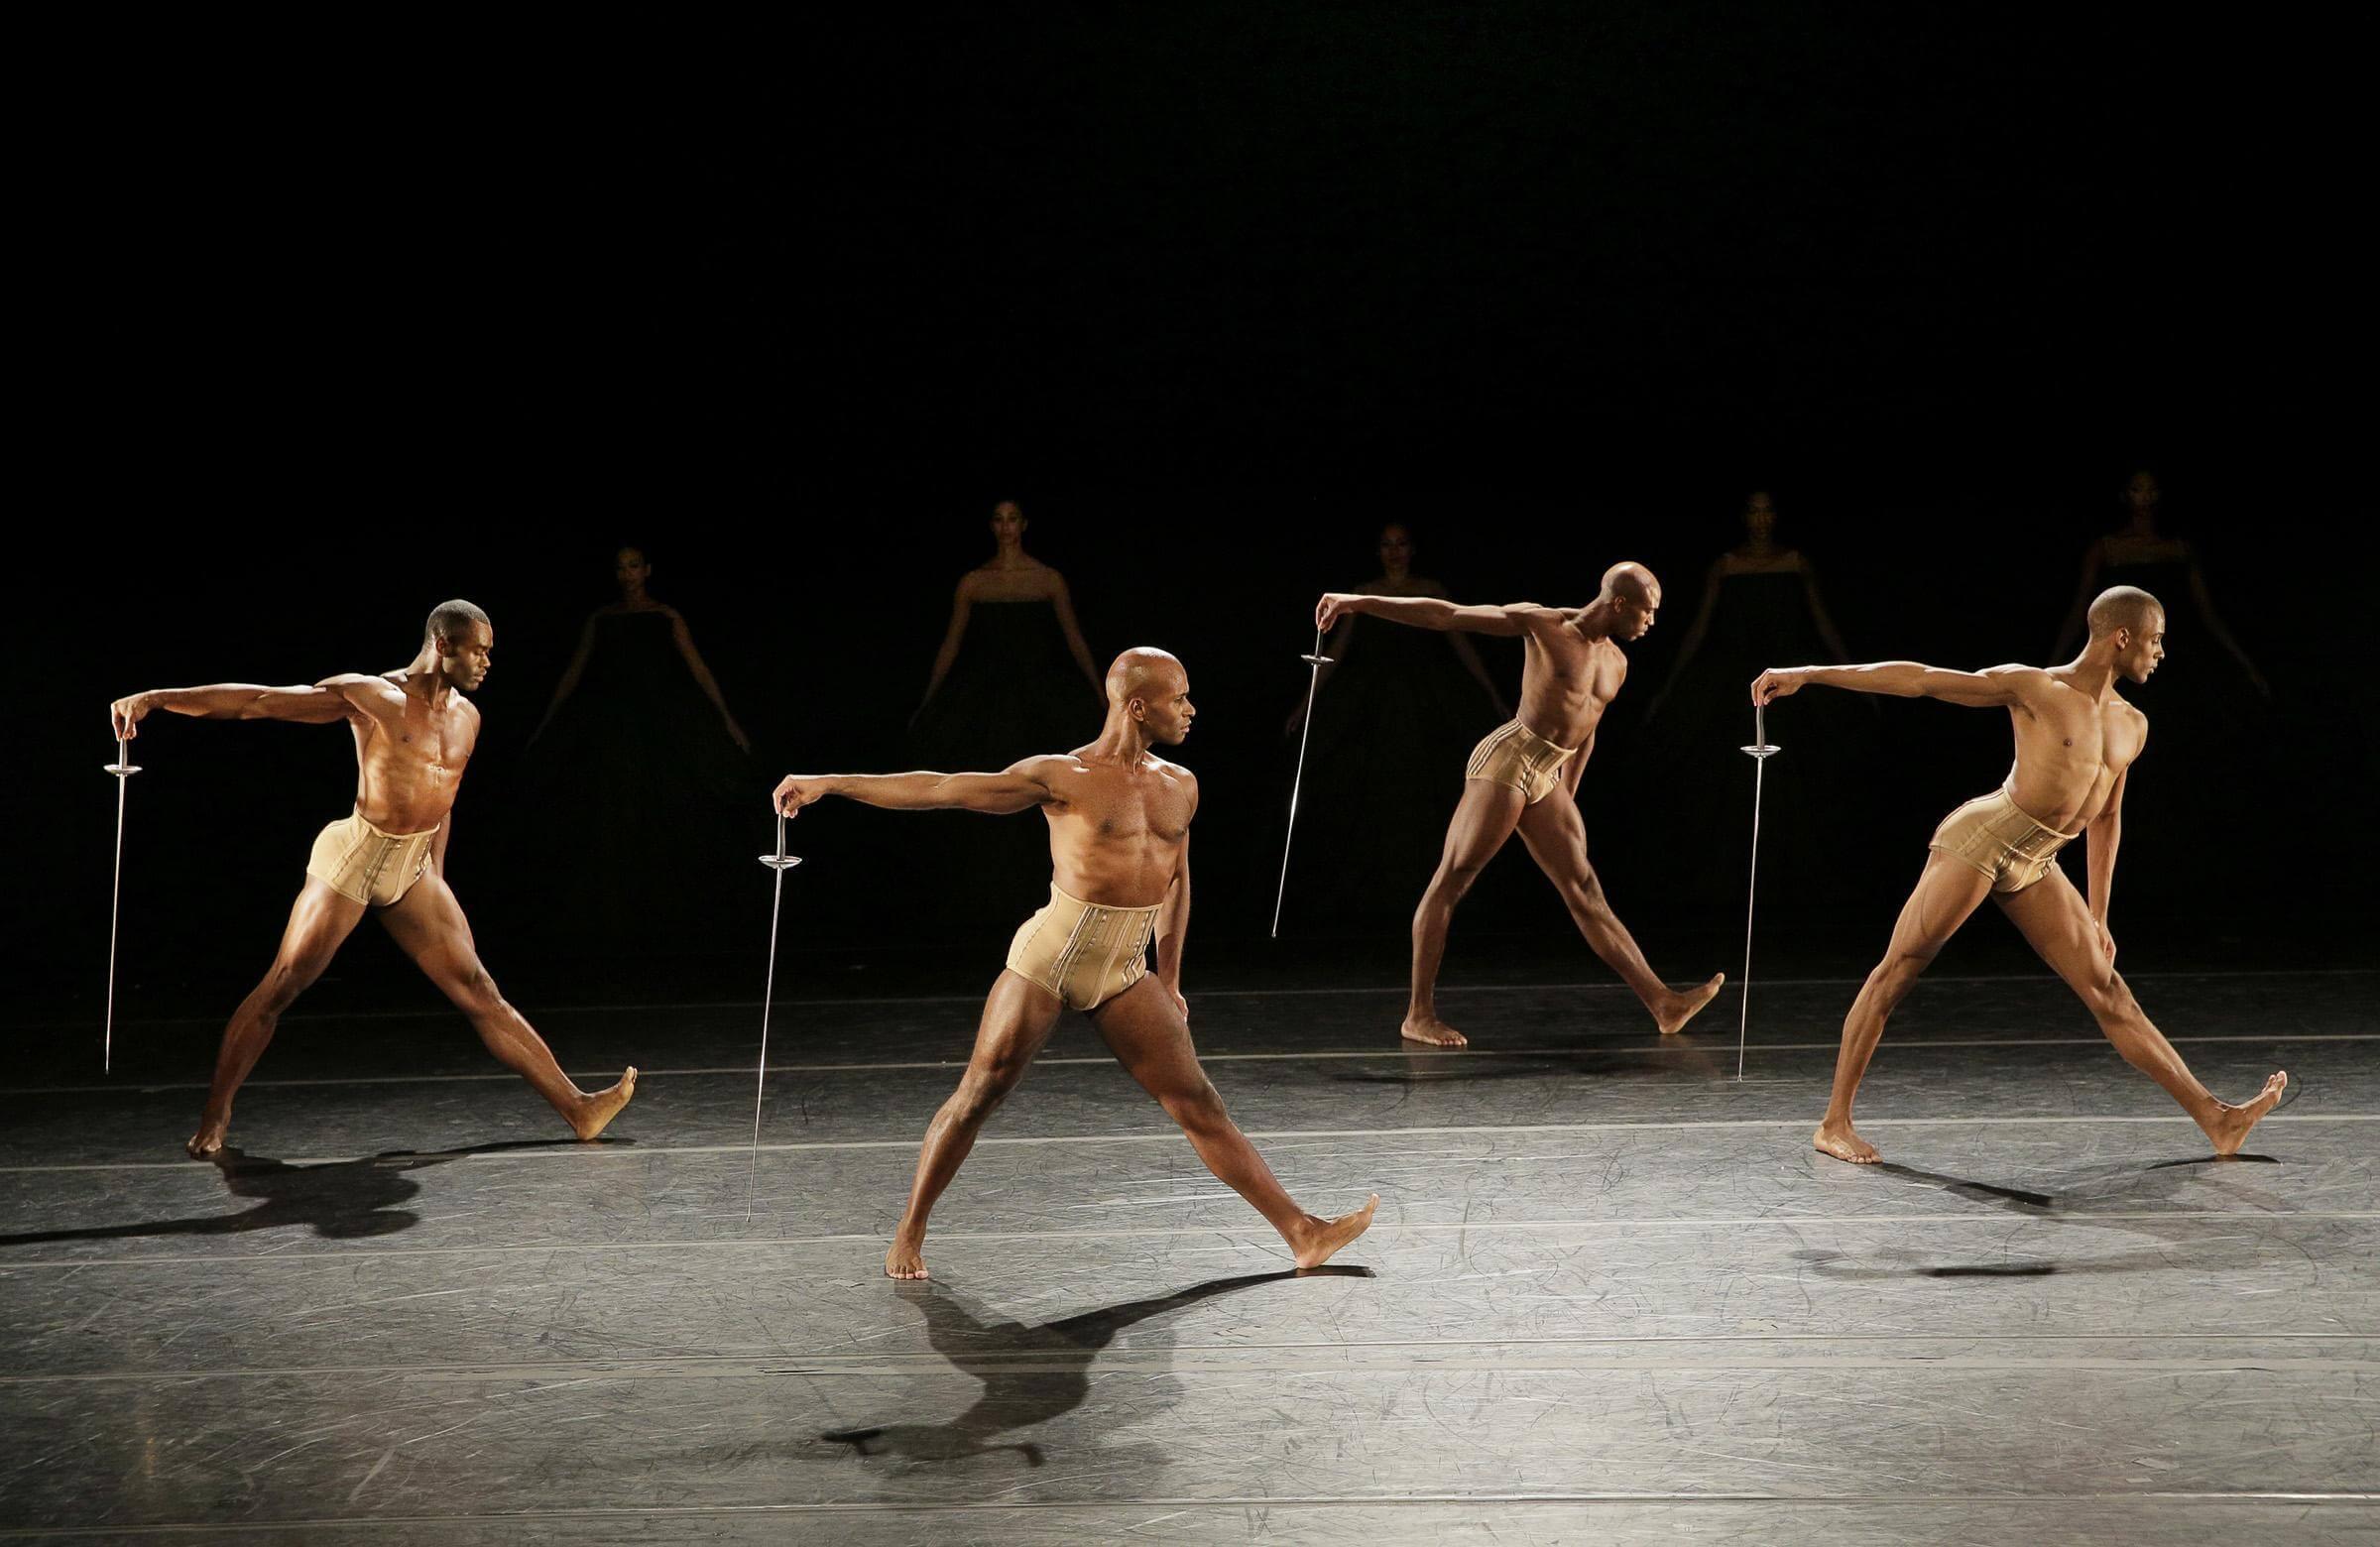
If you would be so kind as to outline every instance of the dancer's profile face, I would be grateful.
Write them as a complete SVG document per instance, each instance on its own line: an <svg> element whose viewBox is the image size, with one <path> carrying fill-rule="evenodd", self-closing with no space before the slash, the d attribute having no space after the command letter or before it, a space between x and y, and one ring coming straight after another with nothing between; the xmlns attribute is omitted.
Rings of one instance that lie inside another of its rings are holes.
<svg viewBox="0 0 2380 1547"><path fill-rule="evenodd" d="M1177 670L1167 672L1149 684L1140 698L1143 724L1157 745L1180 746L1190 731L1197 712L1190 699L1186 674Z"/></svg>
<svg viewBox="0 0 2380 1547"><path fill-rule="evenodd" d="M493 645L493 634L491 625L474 621L457 637L438 636L436 642L442 671L456 687L473 691L484 682L490 670Z"/></svg>
<svg viewBox="0 0 2380 1547"><path fill-rule="evenodd" d="M2166 619L2161 609L2151 609L2142 619L2138 628L2129 632L2129 638L2116 658L2116 666L2122 676L2133 683L2145 683L2162 662L2166 653L2165 639Z"/></svg>
<svg viewBox="0 0 2380 1547"><path fill-rule="evenodd" d="M997 540L1006 542L1019 540L1027 525L1019 506L1013 501L1004 501L995 506L990 522L991 529Z"/></svg>
<svg viewBox="0 0 2380 1547"><path fill-rule="evenodd" d="M1643 638L1653 626L1661 601L1659 586L1655 584L1646 588L1640 596L1631 589L1624 588L1613 591L1612 602L1617 625L1614 631L1614 638L1631 641Z"/></svg>
<svg viewBox="0 0 2380 1547"><path fill-rule="evenodd" d="M624 592L641 589L650 580L651 566L643 550L633 547L622 547L615 554L615 577Z"/></svg>

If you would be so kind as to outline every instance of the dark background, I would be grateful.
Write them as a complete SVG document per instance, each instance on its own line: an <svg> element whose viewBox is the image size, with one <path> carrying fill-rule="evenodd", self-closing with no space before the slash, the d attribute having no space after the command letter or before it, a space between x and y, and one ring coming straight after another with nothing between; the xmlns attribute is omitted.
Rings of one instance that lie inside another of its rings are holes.
<svg viewBox="0 0 2380 1547"><path fill-rule="evenodd" d="M2276 698L2219 783L2151 755L2135 784L2117 911L2129 961L2360 960L2375 843L2359 812L2375 766L2362 639L2369 287L2341 228L2360 199L2331 37L2128 20L1865 17L1782 5L1744 16L1646 8L1047 14L814 34L764 61L719 39L717 75L613 69L568 103L535 89L199 72L159 93L120 82L56 117L31 157L38 401L24 421L41 492L18 537L20 755L11 761L10 956L20 1010L91 1013L103 979L110 826L105 700L141 687L398 666L434 602L467 595L494 614L499 650L450 867L490 962L522 1001L754 994L765 935L767 787L786 768L893 768L959 573L989 554L988 506L1022 500L1032 548L1070 576L1095 653L1153 642L1186 658L1203 715L1187 760L1205 780L1193 961L1244 974L1345 964L1395 973L1410 897L1335 893L1332 854L1301 848L1284 944L1262 942L1290 768L1280 720L1299 692L1313 594L1364 580L1383 519L1416 527L1421 568L1469 598L1582 602L1612 558L1650 561L1671 595L1586 781L1591 828L1611 893L1673 977L1726 965L1740 938L1740 875L1663 875L1664 823L1747 819L1740 758L1664 809L1615 809L1638 719L1748 488L1770 488L1858 655L2046 662L2086 542L2116 524L2123 478L2146 466ZM751 834L704 895L658 896L647 951L574 933L584 902L503 869L501 836L536 823L521 753L622 540L645 544L755 741ZM140 744L124 917L128 1013L228 1007L265 964L313 831L348 806L344 731L157 719ZM798 971L870 989L983 979L1042 877L938 872L939 823L832 807L802 819L787 907ZM1873 811L1870 901L1806 910L1771 892L1784 958L1863 968L1942 810L1995 781L2007 756L1998 716L1892 702L1879 765L1844 768L1805 743L1774 767ZM1572 975L1601 974L1515 853L1458 923L1455 964L1545 946ZM2217 654L2177 607L2170 665L2137 701L2227 714L2174 685ZM412 996L384 943L360 938L341 980ZM1426 871L1436 831L1380 834Z"/></svg>

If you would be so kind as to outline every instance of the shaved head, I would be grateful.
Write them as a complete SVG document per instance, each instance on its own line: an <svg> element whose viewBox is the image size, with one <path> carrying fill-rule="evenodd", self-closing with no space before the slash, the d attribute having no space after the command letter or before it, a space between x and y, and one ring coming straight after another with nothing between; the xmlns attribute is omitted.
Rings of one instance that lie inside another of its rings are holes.
<svg viewBox="0 0 2380 1547"><path fill-rule="evenodd" d="M1104 680L1107 696L1111 706L1122 706L1135 698L1148 699L1170 695L1186 683L1186 670L1176 656L1165 651L1149 647L1138 647L1124 651L1112 663Z"/></svg>
<svg viewBox="0 0 2380 1547"><path fill-rule="evenodd" d="M2153 614L2162 619L2162 604L2149 592L2133 586L2116 586L2103 591L2092 602L2086 615L2091 640L2103 639L2119 629L2129 629L2137 635L2142 632Z"/></svg>
<svg viewBox="0 0 2380 1547"><path fill-rule="evenodd" d="M1659 597L1659 583L1648 567L1634 561L1619 561L1604 573L1598 600L1624 600L1643 607L1657 606Z"/></svg>

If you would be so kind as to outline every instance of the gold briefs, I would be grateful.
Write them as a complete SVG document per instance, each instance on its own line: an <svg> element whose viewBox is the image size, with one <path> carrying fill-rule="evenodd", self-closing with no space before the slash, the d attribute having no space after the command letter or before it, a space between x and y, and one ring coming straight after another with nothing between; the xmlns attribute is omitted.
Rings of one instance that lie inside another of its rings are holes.
<svg viewBox="0 0 2380 1547"><path fill-rule="evenodd" d="M1145 953L1155 930L1159 906L1124 907L1088 903L1061 891L1053 882L1049 902L1024 922L1013 938L1007 959L1008 969L1056 995L1066 1008L1088 1012L1128 991L1146 974Z"/></svg>
<svg viewBox="0 0 2380 1547"><path fill-rule="evenodd" d="M2041 881L2054 865L2057 852L2078 834L2058 833L2018 807L2005 787L1967 802L1946 817L1933 836L1929 847L1967 865L1991 879L1994 892L2017 892Z"/></svg>
<svg viewBox="0 0 2380 1547"><path fill-rule="evenodd" d="M314 841L305 872L349 899L372 906L386 906L401 900L424 872L437 828L407 834L389 834L368 823L359 812L325 827Z"/></svg>
<svg viewBox="0 0 2380 1547"><path fill-rule="evenodd" d="M1550 794L1559 782L1559 771L1576 750L1562 748L1535 733L1515 719L1492 732L1475 748L1466 770L1466 779L1484 779L1521 790L1530 805Z"/></svg>

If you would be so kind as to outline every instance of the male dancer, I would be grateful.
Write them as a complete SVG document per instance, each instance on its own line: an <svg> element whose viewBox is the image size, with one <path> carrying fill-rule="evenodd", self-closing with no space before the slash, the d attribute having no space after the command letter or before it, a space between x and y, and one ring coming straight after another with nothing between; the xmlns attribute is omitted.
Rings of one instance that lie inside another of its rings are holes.
<svg viewBox="0 0 2380 1547"><path fill-rule="evenodd" d="M1873 1164L1880 1156L1851 1127L1852 1101L1889 1016L1941 949L1988 893L2049 965L2082 999L2118 1052L2172 1095L2225 1157L2237 1151L2251 1128L2280 1101L2289 1077L2277 1071L2244 1107L2220 1102L2198 1082L2114 970L2116 947L2106 923L2128 768L2146 745L2147 717L2114 691L2117 677L2143 684L2165 656L2165 613L2155 597L2135 587L2103 590L2087 609L2088 642L2074 662L2044 669L2010 663L1970 673L1906 662L1769 669L1750 685L1754 704L1765 704L1811 683L2009 710L2014 731L2015 763L2002 788L1958 807L1935 831L1925 869L1898 918L1886 956L1866 979L1845 1020L1830 1105L1813 1140L1817 1149L1845 1161ZM2087 830L2088 906L2054 860L2058 849Z"/></svg>
<svg viewBox="0 0 2380 1547"><path fill-rule="evenodd" d="M217 685L139 692L111 704L111 727L118 738L134 737L143 718L157 709L204 719L271 719L311 724L348 723L358 748L358 782L354 815L326 827L318 836L274 964L228 1024L199 1126L185 1147L193 1158L210 1158L223 1147L235 1094L274 1035L281 1014L316 980L367 910L375 910L398 944L469 1018L497 1059L526 1078L584 1140L597 1136L633 1096L637 1070L597 1094L582 1091L561 1071L539 1035L502 996L477 957L469 924L442 874L459 780L477 738L480 714L461 694L482 685L490 668L493 629L484 611L465 600L443 602L428 618L421 646L410 665L378 675L339 674L311 686Z"/></svg>
<svg viewBox="0 0 2380 1547"><path fill-rule="evenodd" d="M1151 745L1177 746L1195 719L1182 663L1163 651L1139 647L1117 656L1104 681L1109 710L1099 738L1069 754L1025 758L999 774L790 774L774 791L776 808L788 814L831 794L893 810L960 809L1003 815L1039 807L1048 821L1054 875L1049 903L1020 927L988 999L967 1072L928 1126L907 1203L885 1261L888 1276L909 1279L928 1277L921 1250L929 1211L970 1151L984 1122L1020 1079L1065 1008L1087 1012L1117 1058L1182 1128L1208 1169L1255 1207L1287 1242L1300 1268L1317 1266L1365 1232L1379 1201L1375 1193L1360 1211L1329 1221L1300 1210L1231 1119L1195 1057L1179 979L1190 904L1188 830L1198 803L1198 782L1187 770L1153 755ZM1156 973L1147 976L1142 959L1153 935L1159 952Z"/></svg>
<svg viewBox="0 0 2380 1547"><path fill-rule="evenodd" d="M1405 1039L1441 1046L1466 1046L1468 1038L1437 1016L1435 984L1454 907L1517 828L1531 856L1556 888L1591 948L1634 990L1664 1034L1676 1032L1716 995L1726 978L1719 973L1691 991L1673 992L1656 976L1606 899L1587 856L1586 833L1574 798L1603 714L1625 680L1626 659L1617 642L1641 639L1652 626L1662 595L1657 580L1644 565L1623 560L1606 571L1597 599L1582 609L1520 604L1469 607L1434 598L1326 593L1316 608L1316 626L1327 629L1350 612L1429 629L1524 638L1525 652L1519 714L1478 744L1467 767L1464 792L1449 828L1441 862L1413 917L1410 1001L1399 1034Z"/></svg>

